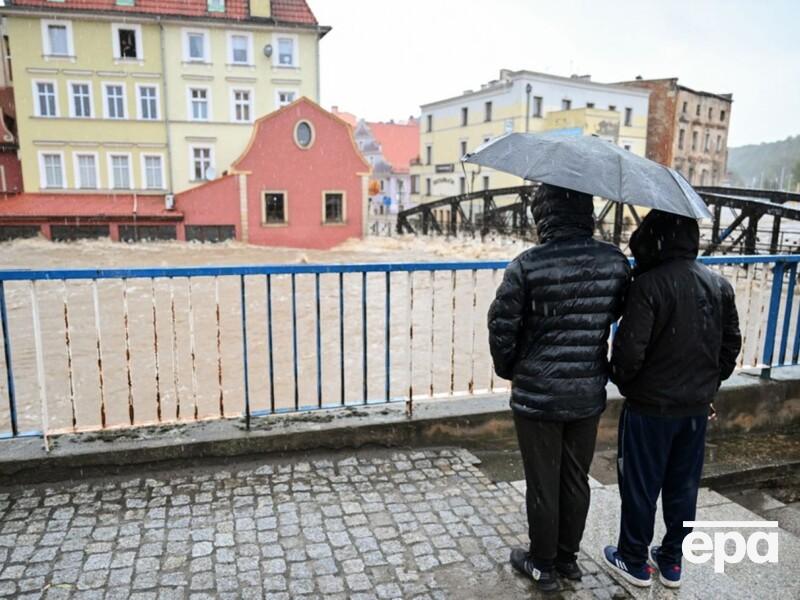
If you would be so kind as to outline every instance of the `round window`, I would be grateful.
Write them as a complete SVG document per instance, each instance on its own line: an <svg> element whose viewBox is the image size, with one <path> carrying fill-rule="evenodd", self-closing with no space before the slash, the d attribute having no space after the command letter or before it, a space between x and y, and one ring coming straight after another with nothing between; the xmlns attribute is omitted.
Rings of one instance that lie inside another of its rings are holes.
<svg viewBox="0 0 800 600"><path fill-rule="evenodd" d="M296 125L295 132L295 139L297 144L302 148L306 148L310 147L313 141L313 130L309 122L301 121Z"/></svg>

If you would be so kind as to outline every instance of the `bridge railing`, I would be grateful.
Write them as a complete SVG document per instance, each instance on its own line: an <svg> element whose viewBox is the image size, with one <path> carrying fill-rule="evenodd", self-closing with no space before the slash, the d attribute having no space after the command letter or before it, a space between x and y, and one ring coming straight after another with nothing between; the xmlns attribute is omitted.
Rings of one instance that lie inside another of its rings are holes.
<svg viewBox="0 0 800 600"><path fill-rule="evenodd" d="M409 412L416 400L507 391L509 383L494 376L487 345L486 313L507 262L478 262L192 267L140 269L0 270L0 437L41 436L92 431L225 418L242 418L247 427L255 416L404 401ZM798 363L800 335L796 279L799 256L715 256L700 259L734 282L745 344L738 363L743 367L769 368Z"/></svg>

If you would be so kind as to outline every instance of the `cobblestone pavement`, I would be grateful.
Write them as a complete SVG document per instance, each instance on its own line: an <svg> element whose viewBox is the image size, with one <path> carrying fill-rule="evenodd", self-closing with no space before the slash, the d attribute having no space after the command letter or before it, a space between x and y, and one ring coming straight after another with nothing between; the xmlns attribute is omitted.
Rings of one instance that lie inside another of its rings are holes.
<svg viewBox="0 0 800 600"><path fill-rule="evenodd" d="M363 599L536 598L531 583L511 571L507 563L510 546L523 545L526 530L522 495L508 483L493 483L476 467L477 458L462 449L441 449L420 451L369 451L323 459L269 459L219 466L56 484L0 489L0 596L22 598L170 599L175 598ZM628 598L589 557L581 556L585 582L564 590L563 599Z"/></svg>

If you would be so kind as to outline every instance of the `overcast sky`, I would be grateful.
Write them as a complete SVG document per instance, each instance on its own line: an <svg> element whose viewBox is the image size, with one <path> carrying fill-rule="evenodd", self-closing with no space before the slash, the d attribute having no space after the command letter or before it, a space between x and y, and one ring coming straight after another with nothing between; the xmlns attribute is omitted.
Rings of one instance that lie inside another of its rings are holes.
<svg viewBox="0 0 800 600"><path fill-rule="evenodd" d="M333 104L371 120L400 119L419 112L419 105L461 93L497 77L500 68L527 69L560 75L591 74L594 81L611 82L635 77L656 78L678 76L684 85L717 93L734 93L730 138L730 146L776 140L800 133L800 0L582 0L307 0L321 23L334 28L321 42L322 103L327 109Z"/></svg>

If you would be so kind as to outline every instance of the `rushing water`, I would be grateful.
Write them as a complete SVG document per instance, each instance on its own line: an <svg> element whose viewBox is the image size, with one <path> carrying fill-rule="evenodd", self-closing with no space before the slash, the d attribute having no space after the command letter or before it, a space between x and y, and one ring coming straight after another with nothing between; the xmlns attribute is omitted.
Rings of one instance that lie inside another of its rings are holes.
<svg viewBox="0 0 800 600"><path fill-rule="evenodd" d="M40 282L35 285L41 319L48 429L52 431L156 423L242 414L244 402L243 353L239 277L162 279L98 280L96 312L92 281ZM344 337L340 340L338 275L320 276L320 381L317 372L317 324L314 275L296 277L297 387L295 383L290 276L272 276L273 381L270 377L265 276L253 276L246 279L250 400L252 410L286 409L308 407L342 402L342 362L344 366L344 403L357 404L364 400L363 353L365 337L367 364L366 396L371 402L386 398L386 274L376 273L367 276L367 329L362 328L361 274L344 275ZM436 273L392 273L389 339L389 396L394 399L484 390L507 385L492 376L486 340L486 312L501 274L484 270ZM511 258L525 248L524 242L403 238L370 238L327 251L277 249L230 243L211 245L165 242L128 245L106 241L63 243L29 240L0 244L0 268L43 269L101 267L446 261ZM41 429L43 413L38 382L30 284L9 282L6 287L20 430ZM726 274L737 283L740 310L750 344L742 359L745 364L757 362L768 289L766 269L727 269ZM0 364L0 431L8 431L7 385L3 360Z"/></svg>

